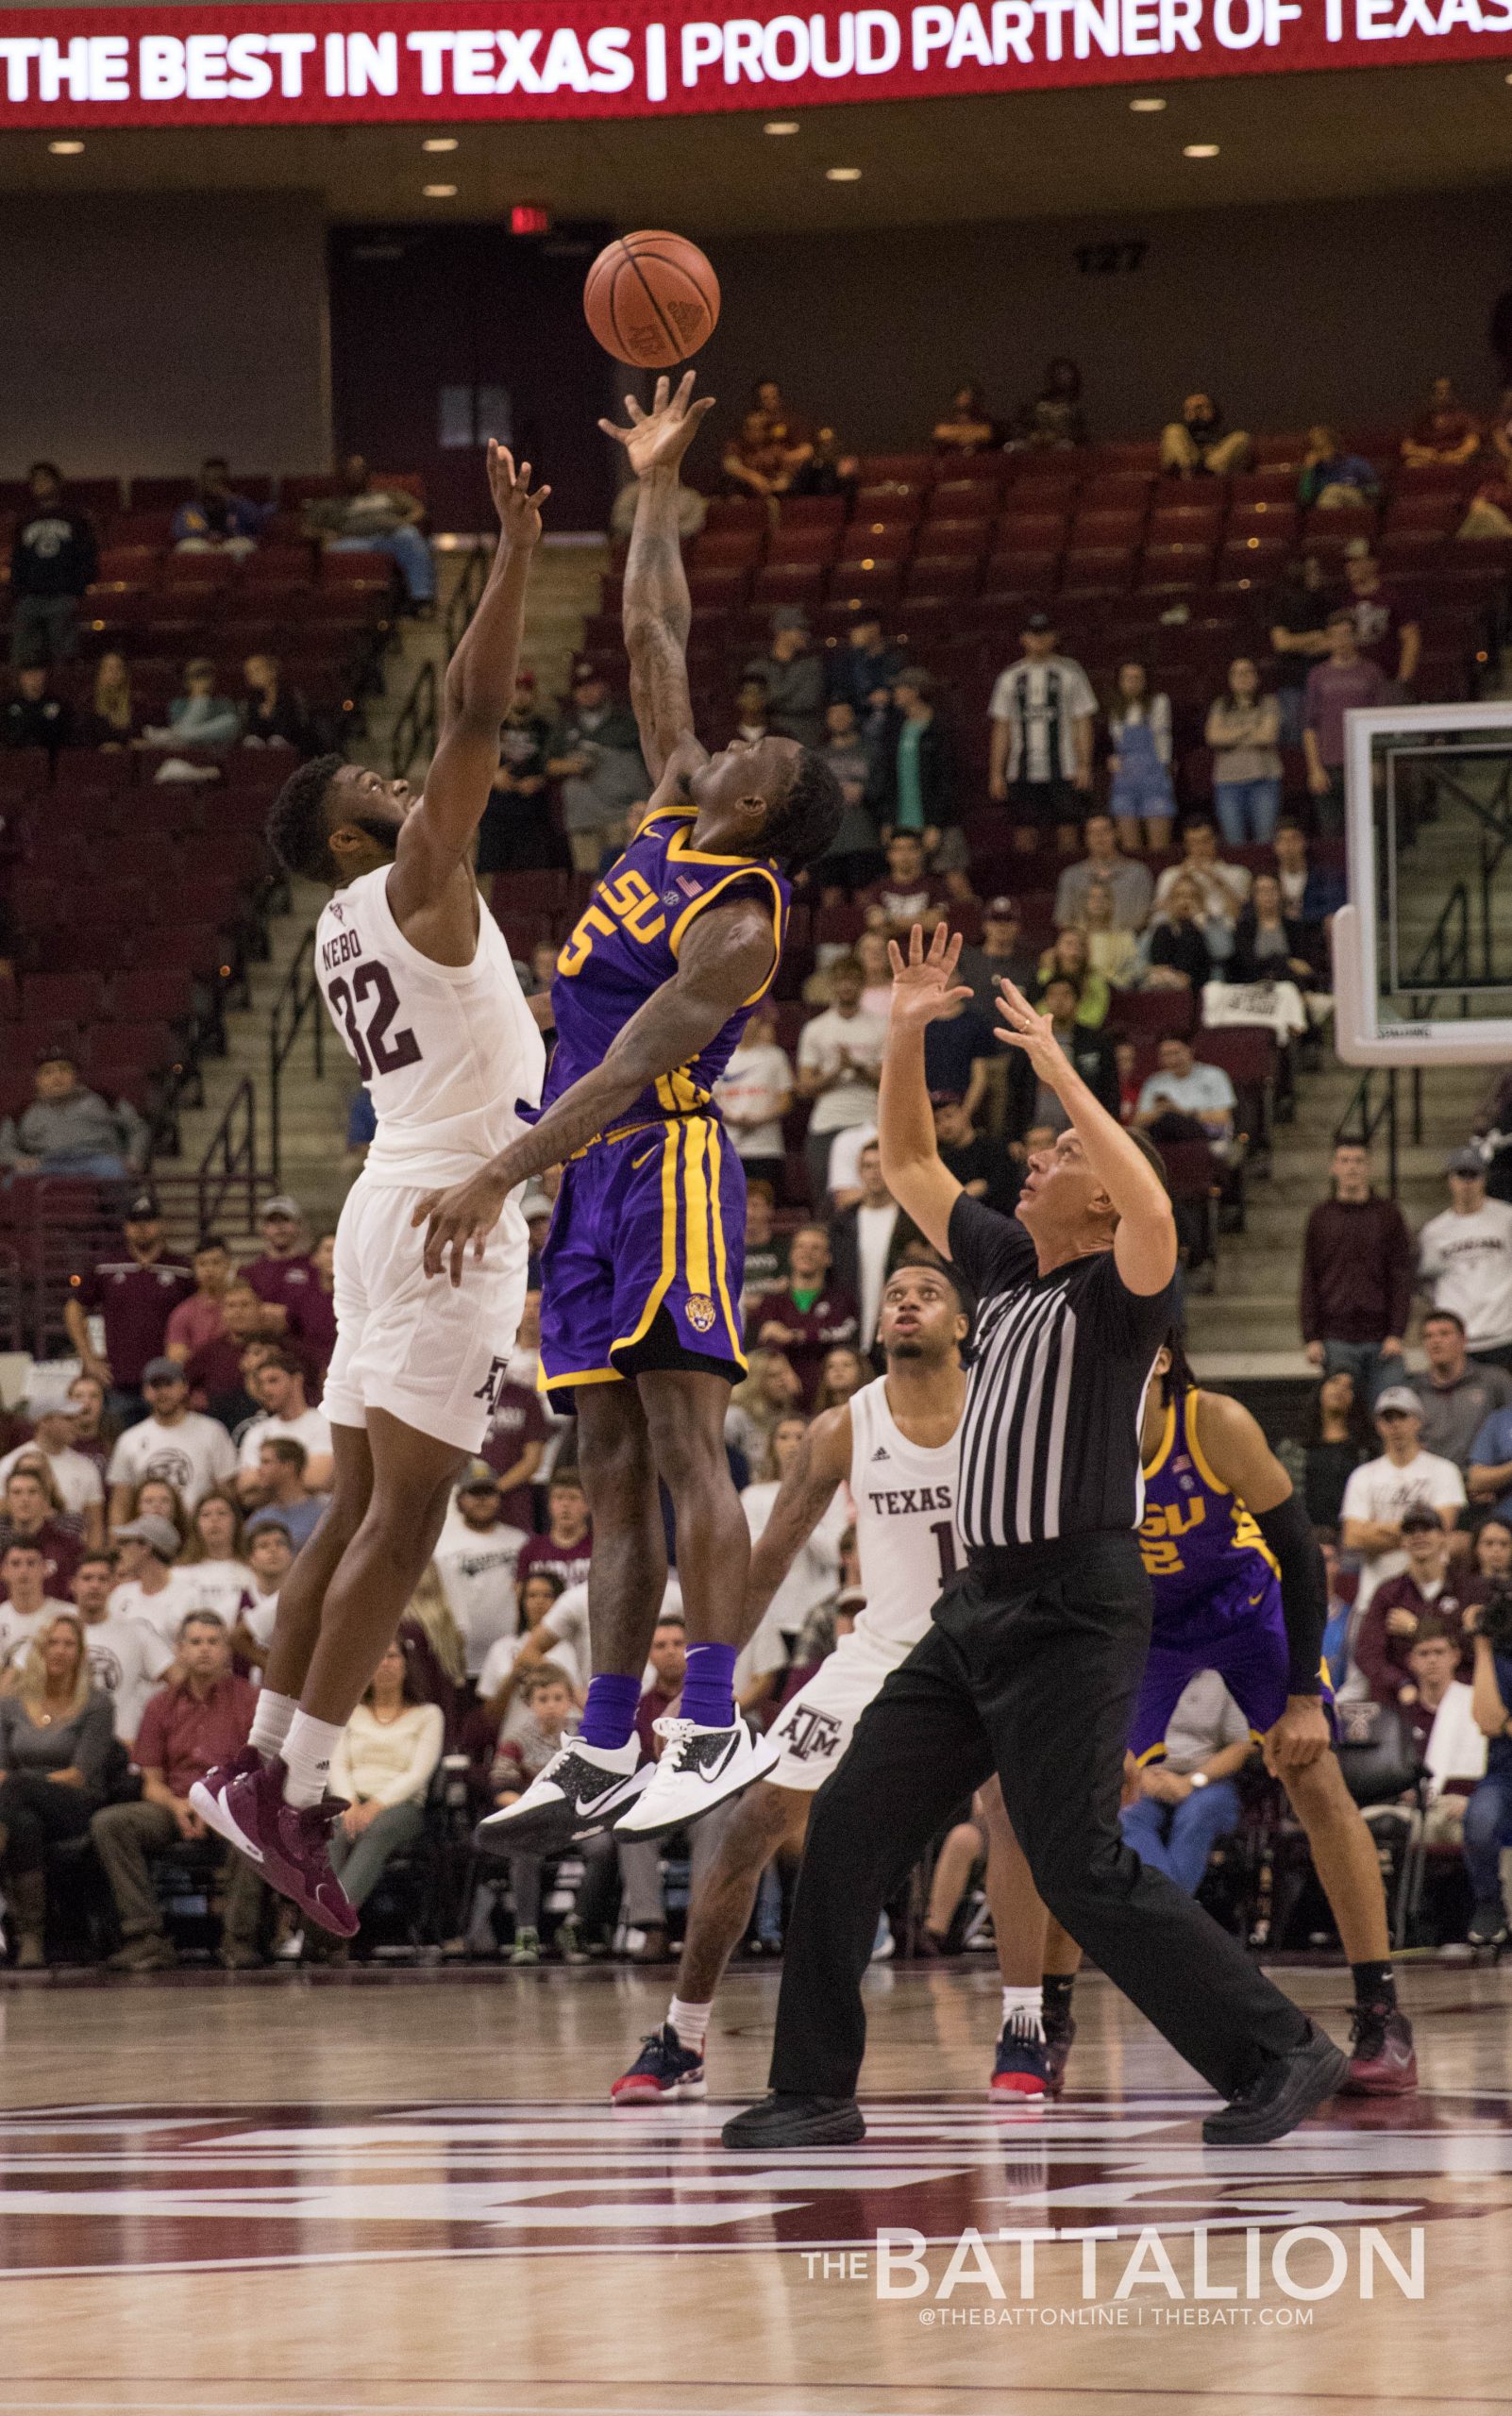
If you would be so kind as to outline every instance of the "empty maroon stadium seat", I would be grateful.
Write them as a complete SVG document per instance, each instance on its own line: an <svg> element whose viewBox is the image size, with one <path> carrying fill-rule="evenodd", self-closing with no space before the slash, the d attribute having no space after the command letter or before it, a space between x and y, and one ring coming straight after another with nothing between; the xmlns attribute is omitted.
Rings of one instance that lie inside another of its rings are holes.
<svg viewBox="0 0 1512 2416"><path fill-rule="evenodd" d="M974 594L977 582L977 564L971 557L927 555L916 555L907 571L903 593L906 598L922 597L943 598L949 596L962 597Z"/></svg>
<svg viewBox="0 0 1512 2416"><path fill-rule="evenodd" d="M310 585L315 571L315 550L308 545L262 545L243 564L239 582L244 590L262 590L271 587ZM374 557L327 554L326 562L352 561L370 562ZM377 557L391 570L387 557Z"/></svg>
<svg viewBox="0 0 1512 2416"><path fill-rule="evenodd" d="M1146 546L1140 566L1137 582L1141 592L1176 591L1204 583L1212 567L1213 555L1211 546L1205 544L1170 544Z"/></svg>
<svg viewBox="0 0 1512 2416"><path fill-rule="evenodd" d="M824 592L826 566L816 562L786 562L767 565L757 573L751 588L752 607L770 608L780 605L816 607Z"/></svg>
<svg viewBox="0 0 1512 2416"><path fill-rule="evenodd" d="M873 482L860 486L855 492L852 519L862 523L881 518L893 520L921 517L927 488L922 482L899 478Z"/></svg>
<svg viewBox="0 0 1512 2416"><path fill-rule="evenodd" d="M1247 578L1252 580L1273 580L1278 577L1292 549L1285 537L1272 537L1252 533L1226 539L1218 557L1219 576L1225 579Z"/></svg>
<svg viewBox="0 0 1512 2416"><path fill-rule="evenodd" d="M102 1012L103 982L100 974L64 974L38 973L22 977L20 999L23 1019L59 1027L81 1026L90 1022Z"/></svg>
<svg viewBox="0 0 1512 2416"><path fill-rule="evenodd" d="M1117 472L1155 473L1159 466L1159 447L1157 439L1103 442L1094 448L1094 466L1099 477Z"/></svg>
<svg viewBox="0 0 1512 2416"><path fill-rule="evenodd" d="M1190 990L1158 989L1114 991L1106 1024L1134 1038L1188 1037L1196 1027L1198 999Z"/></svg>
<svg viewBox="0 0 1512 2416"><path fill-rule="evenodd" d="M848 499L845 495L825 496L785 495L777 499L777 527L780 531L786 531L796 528L838 527L847 519L848 508Z"/></svg>
<svg viewBox="0 0 1512 2416"><path fill-rule="evenodd" d="M820 564L826 566L835 559L840 549L844 533L842 524L833 522L808 527L784 525L773 533L768 555L768 565Z"/></svg>
<svg viewBox="0 0 1512 2416"><path fill-rule="evenodd" d="M984 467L980 470L955 472L937 480L929 499L928 513L930 517L965 513L990 516L996 509L998 497L1004 482L1003 471L996 467Z"/></svg>
<svg viewBox="0 0 1512 2416"><path fill-rule="evenodd" d="M117 973L110 984L110 1010L112 1016L127 1024L158 1022L174 1025L188 1020L193 1009L192 977L187 970L154 968Z"/></svg>
<svg viewBox="0 0 1512 2416"><path fill-rule="evenodd" d="M830 575L829 594L832 601L844 601L855 610L866 605L879 606L895 601L901 592L903 570L902 562L876 560L869 566L865 561L858 562L841 562Z"/></svg>
<svg viewBox="0 0 1512 2416"><path fill-rule="evenodd" d="M1133 546L1138 544L1145 525L1143 509L1117 504L1100 505L1088 509L1084 496L1079 503L1070 529L1070 545L1074 547Z"/></svg>
<svg viewBox="0 0 1512 2416"><path fill-rule="evenodd" d="M869 454L862 458L860 464L862 490L882 484L894 485L902 482L922 490L933 483L937 469L935 458L926 453Z"/></svg>
<svg viewBox="0 0 1512 2416"><path fill-rule="evenodd" d="M1461 498L1457 488L1431 485L1419 490L1396 491L1386 505L1385 525L1387 535L1407 529L1420 529L1447 535L1462 516Z"/></svg>
<svg viewBox="0 0 1512 2416"><path fill-rule="evenodd" d="M764 500L758 497L743 495L714 498L709 503L705 527L709 531L744 527L766 528L768 517Z"/></svg>
<svg viewBox="0 0 1512 2416"><path fill-rule="evenodd" d="M1193 502L1172 502L1162 496L1156 500L1149 515L1146 533L1147 545L1216 543L1223 524L1228 503L1223 495L1217 495Z"/></svg>

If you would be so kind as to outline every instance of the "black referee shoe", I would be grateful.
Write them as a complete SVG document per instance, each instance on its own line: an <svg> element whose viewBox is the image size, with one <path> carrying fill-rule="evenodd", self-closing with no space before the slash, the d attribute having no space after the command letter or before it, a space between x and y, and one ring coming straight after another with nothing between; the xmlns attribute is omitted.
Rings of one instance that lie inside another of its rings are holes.
<svg viewBox="0 0 1512 2416"><path fill-rule="evenodd" d="M1203 2143L1214 2147L1267 2143L1285 2135L1338 2090L1349 2075L1349 2058L1316 2024L1309 2022L1307 2038L1291 2055L1268 2058L1256 2076L1222 2110L1205 2119L1202 2127Z"/></svg>
<svg viewBox="0 0 1512 2416"><path fill-rule="evenodd" d="M776 2091L726 2122L721 2133L722 2142L729 2149L772 2150L798 2146L841 2146L859 2142L865 2135L865 2120L855 2099Z"/></svg>

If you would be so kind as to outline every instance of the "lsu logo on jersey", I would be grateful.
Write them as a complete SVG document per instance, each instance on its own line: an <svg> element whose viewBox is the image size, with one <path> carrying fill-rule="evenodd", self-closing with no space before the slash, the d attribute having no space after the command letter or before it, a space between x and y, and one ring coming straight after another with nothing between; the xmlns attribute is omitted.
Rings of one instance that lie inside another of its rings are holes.
<svg viewBox="0 0 1512 2416"><path fill-rule="evenodd" d="M630 868L601 882L559 955L556 970L568 979L580 972L591 953L595 936L613 937L620 927L636 942L645 946L662 935L667 928L662 901L638 870Z"/></svg>
<svg viewBox="0 0 1512 2416"><path fill-rule="evenodd" d="M1140 1530L1140 1549L1144 1567L1151 1577L1181 1574L1186 1567L1179 1547L1179 1538L1205 1523L1207 1508L1205 1497L1199 1496L1169 1504L1149 1503Z"/></svg>

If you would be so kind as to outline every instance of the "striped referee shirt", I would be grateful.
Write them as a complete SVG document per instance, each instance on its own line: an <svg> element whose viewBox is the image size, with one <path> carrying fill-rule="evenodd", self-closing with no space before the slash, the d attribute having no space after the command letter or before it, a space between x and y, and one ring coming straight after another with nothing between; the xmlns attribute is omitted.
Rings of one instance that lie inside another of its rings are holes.
<svg viewBox="0 0 1512 2416"><path fill-rule="evenodd" d="M1075 1260L1041 1277L1033 1242L1023 1225L962 1194L951 1211L949 1254L979 1297L962 1430L959 1523L968 1550L1016 1550L1077 1535L1135 1529L1143 1517L1144 1494L1139 1438L1144 1399L1155 1357L1172 1317L1177 1281L1154 1295L1138 1295L1123 1284L1111 1250Z"/></svg>

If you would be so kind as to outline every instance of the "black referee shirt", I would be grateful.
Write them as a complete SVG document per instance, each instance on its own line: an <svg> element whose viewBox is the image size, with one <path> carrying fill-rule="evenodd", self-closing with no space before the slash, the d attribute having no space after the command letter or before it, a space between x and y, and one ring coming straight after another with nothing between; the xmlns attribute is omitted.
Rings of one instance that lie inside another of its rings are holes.
<svg viewBox="0 0 1512 2416"><path fill-rule="evenodd" d="M1143 1402L1155 1357L1172 1317L1178 1280L1153 1295L1138 1295L1123 1284L1111 1250L1080 1258L1040 1277L1034 1245L1025 1227L963 1194L951 1210L949 1253L979 1297L962 1433L959 1523L968 1548L1012 1550L1082 1534L1135 1529L1144 1516L1140 1434Z"/></svg>

